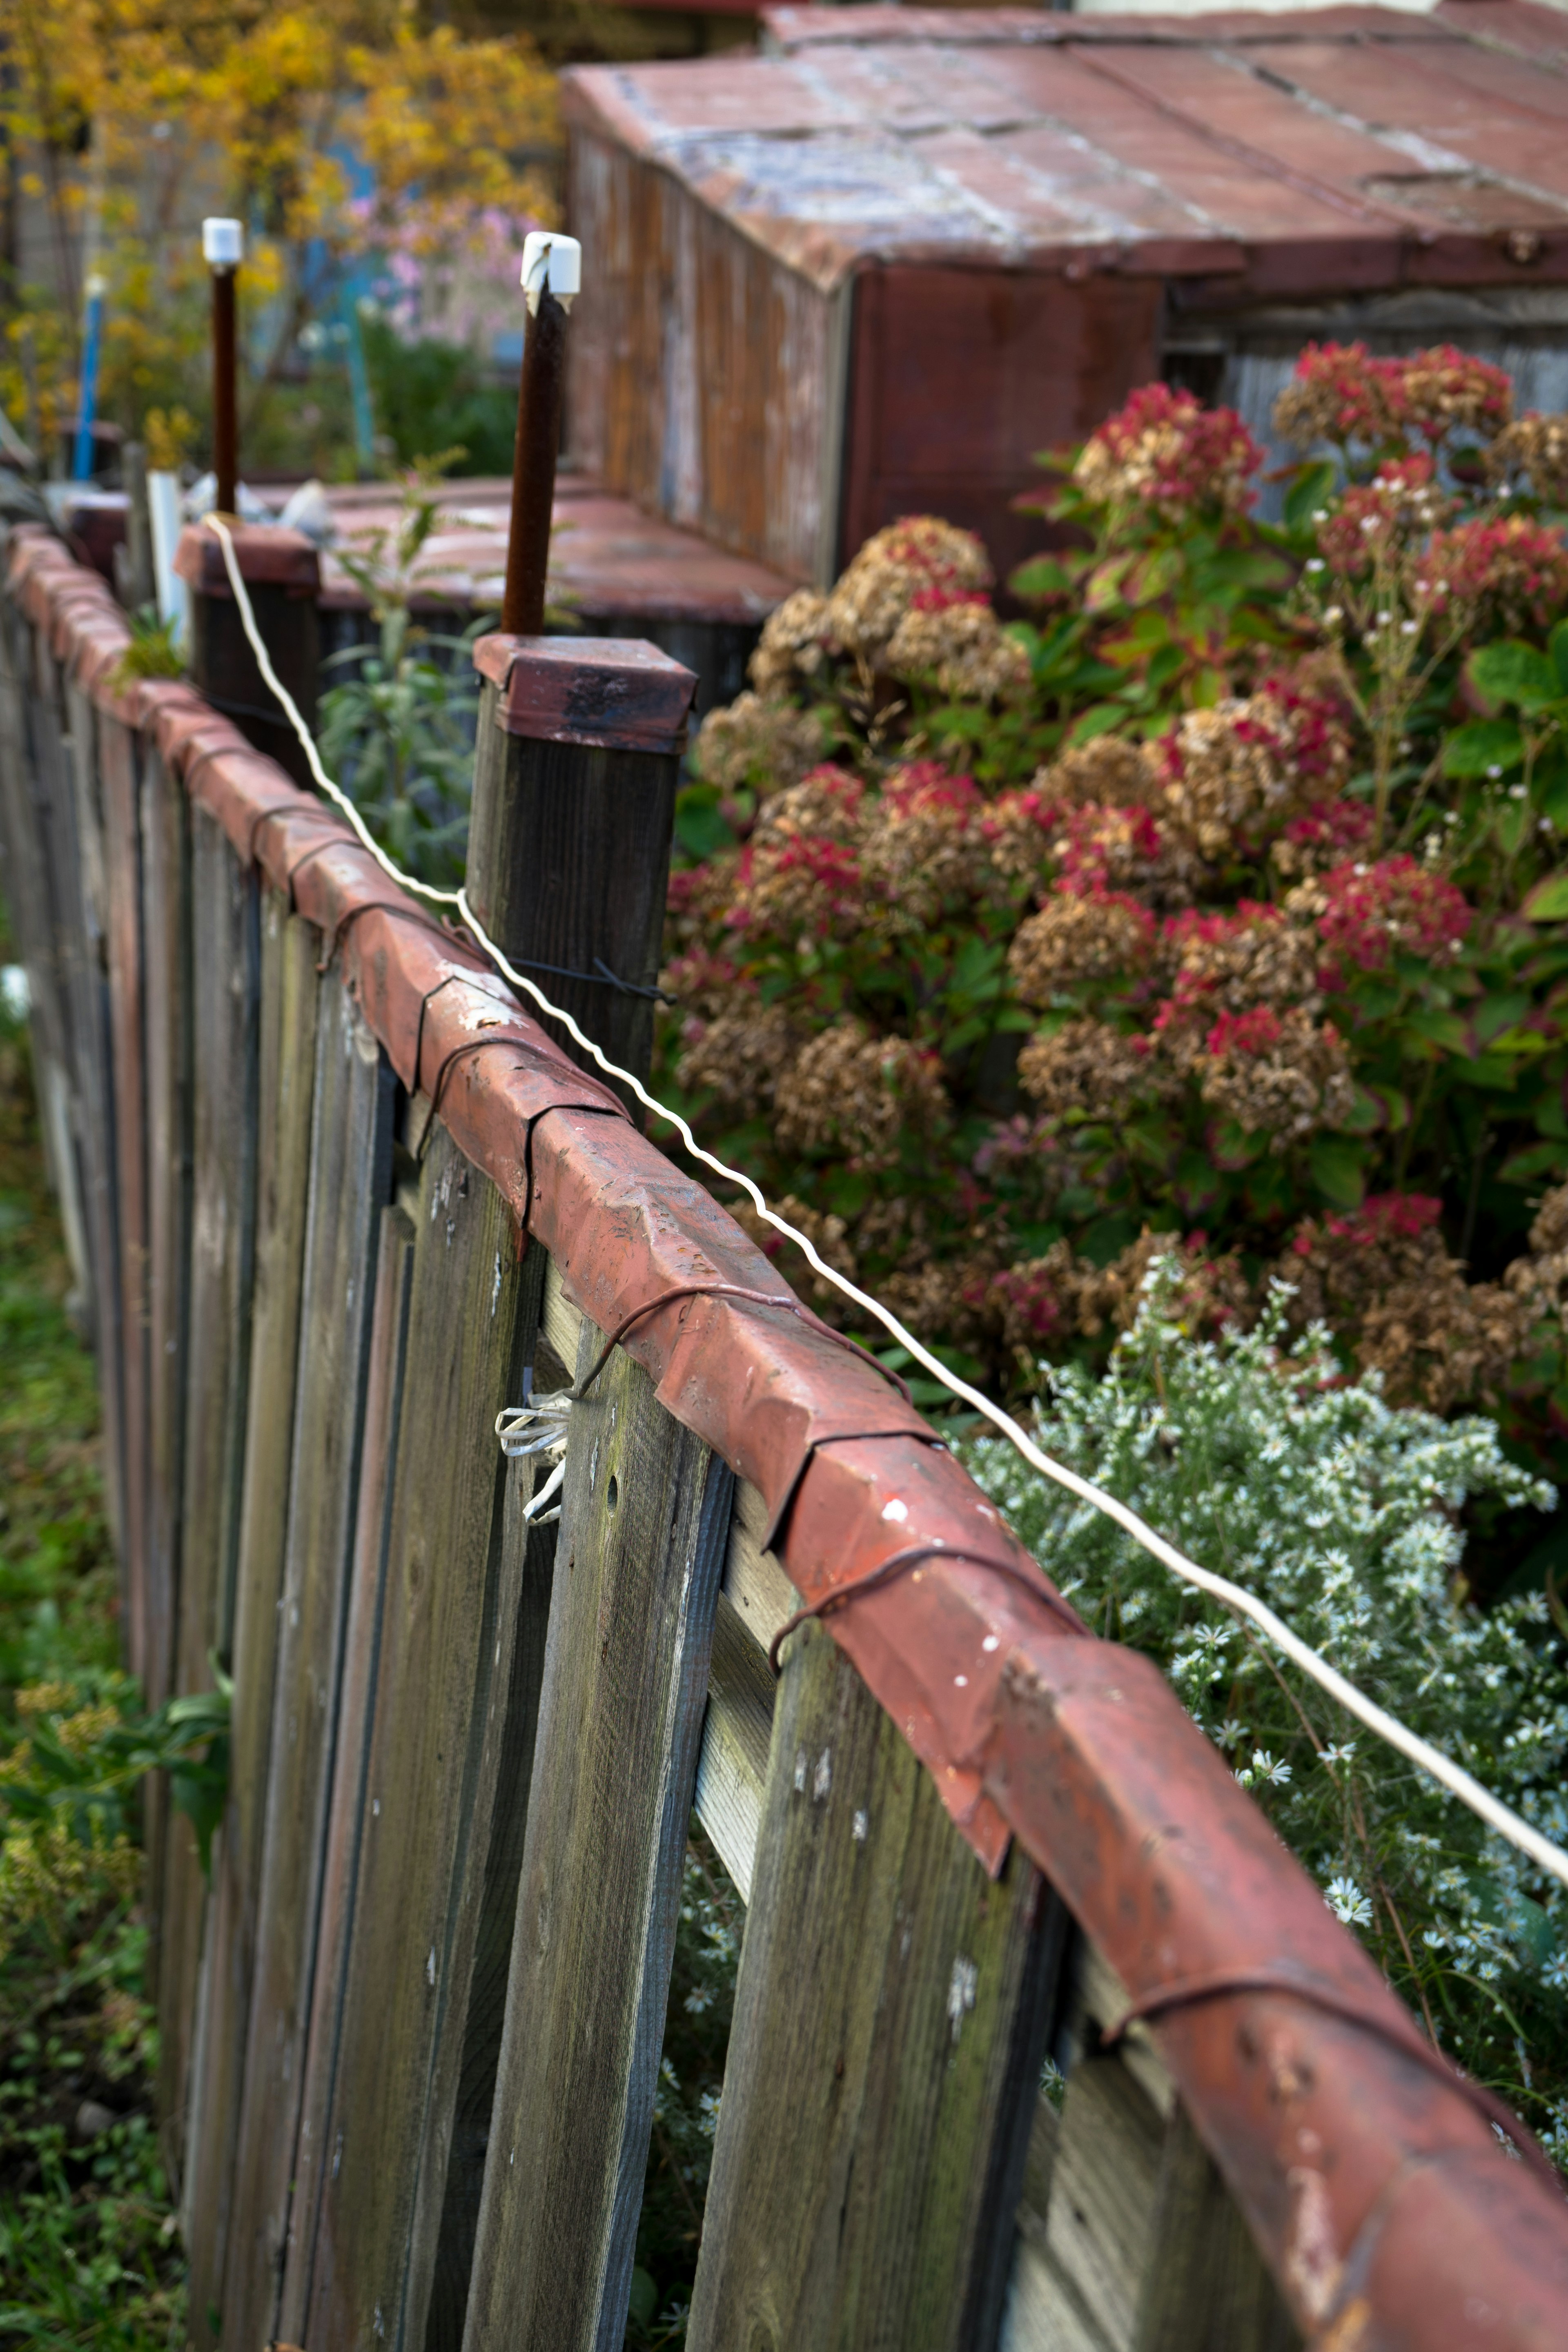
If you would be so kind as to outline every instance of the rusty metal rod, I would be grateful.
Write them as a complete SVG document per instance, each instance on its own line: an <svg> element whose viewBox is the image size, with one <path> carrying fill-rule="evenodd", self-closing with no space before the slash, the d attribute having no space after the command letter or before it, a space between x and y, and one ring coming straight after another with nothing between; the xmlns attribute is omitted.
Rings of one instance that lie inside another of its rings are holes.
<svg viewBox="0 0 1568 2352"><path fill-rule="evenodd" d="M237 434L236 370L236 271L217 269L212 276L212 320L214 443L216 510L228 516L236 512L237 468Z"/></svg>
<svg viewBox="0 0 1568 2352"><path fill-rule="evenodd" d="M521 380L504 597L500 626L504 633L523 635L542 635L554 488L561 433L567 310L547 288L539 296L537 311L528 320Z"/></svg>

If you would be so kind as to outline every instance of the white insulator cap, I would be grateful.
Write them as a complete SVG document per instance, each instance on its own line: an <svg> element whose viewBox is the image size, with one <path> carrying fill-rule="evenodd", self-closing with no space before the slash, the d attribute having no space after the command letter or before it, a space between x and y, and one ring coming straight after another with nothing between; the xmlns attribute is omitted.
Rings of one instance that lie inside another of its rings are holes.
<svg viewBox="0 0 1568 2352"><path fill-rule="evenodd" d="M203 220L202 236L204 259L213 269L225 270L237 268L244 259L244 229L242 221L227 217L211 216Z"/></svg>
<svg viewBox="0 0 1568 2352"><path fill-rule="evenodd" d="M557 232L535 231L526 236L521 265L521 281L531 315L537 315L541 295L547 289L568 311L581 287L581 247L578 240Z"/></svg>

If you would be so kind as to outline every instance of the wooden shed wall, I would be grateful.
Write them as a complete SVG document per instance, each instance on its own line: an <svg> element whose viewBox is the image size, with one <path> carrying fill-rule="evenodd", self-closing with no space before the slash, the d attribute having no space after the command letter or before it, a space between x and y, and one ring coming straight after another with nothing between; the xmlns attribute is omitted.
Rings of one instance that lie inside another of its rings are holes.
<svg viewBox="0 0 1568 2352"><path fill-rule="evenodd" d="M1075 284L1059 272L892 264L863 269L854 280L853 352L838 553L842 563L873 531L906 513L931 511L982 535L1000 577L1039 547L1039 518L1013 512L1013 498L1042 479L1032 459L1038 451L1080 436L1159 372L1163 286L1158 278L1100 274Z"/></svg>
<svg viewBox="0 0 1568 2352"><path fill-rule="evenodd" d="M835 323L838 300L763 251L658 168L590 133L574 131L569 149L568 210L572 227L595 258L573 322L568 437L573 455L605 484L664 516L805 581L817 575L835 517L831 482L842 397L835 399Z"/></svg>

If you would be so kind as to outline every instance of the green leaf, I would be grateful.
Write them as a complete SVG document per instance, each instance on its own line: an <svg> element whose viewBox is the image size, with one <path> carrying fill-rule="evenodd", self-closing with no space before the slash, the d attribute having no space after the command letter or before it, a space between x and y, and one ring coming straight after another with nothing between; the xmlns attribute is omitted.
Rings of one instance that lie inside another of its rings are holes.
<svg viewBox="0 0 1568 2352"><path fill-rule="evenodd" d="M1180 581L1184 568L1184 557L1177 546L1152 549L1138 560L1127 575L1123 593L1127 603L1136 605L1147 605L1169 593Z"/></svg>
<svg viewBox="0 0 1568 2352"><path fill-rule="evenodd" d="M1007 586L1015 595L1024 602L1042 601L1054 596L1071 594L1076 581L1059 560L1047 556L1040 556L1022 563L1009 576Z"/></svg>
<svg viewBox="0 0 1568 2352"><path fill-rule="evenodd" d="M1310 528L1312 516L1333 497L1337 485L1337 469L1331 462L1320 461L1301 467L1283 501L1283 518L1286 529L1293 534L1304 533Z"/></svg>
<svg viewBox="0 0 1568 2352"><path fill-rule="evenodd" d="M1514 1184L1526 1184L1548 1174L1557 1176L1568 1171L1568 1143L1547 1141L1526 1147L1510 1155L1498 1171L1500 1181Z"/></svg>
<svg viewBox="0 0 1568 2352"><path fill-rule="evenodd" d="M1559 621L1552 631L1548 640L1549 656L1563 692L1568 695L1568 620Z"/></svg>
<svg viewBox="0 0 1568 2352"><path fill-rule="evenodd" d="M1484 699L1494 704L1512 704L1526 711L1540 711L1560 698L1563 690L1553 662L1539 650L1517 640L1506 640L1478 648L1466 662L1466 677Z"/></svg>
<svg viewBox="0 0 1568 2352"><path fill-rule="evenodd" d="M1468 1025L1451 1012L1430 1010L1413 1013L1408 1018L1406 1025L1413 1032L1434 1045L1458 1055L1467 1055L1471 1049L1471 1041Z"/></svg>
<svg viewBox="0 0 1568 2352"><path fill-rule="evenodd" d="M1097 566L1090 574L1084 592L1084 602L1087 611L1102 612L1110 609L1122 601L1121 593L1121 584L1132 564L1133 557L1125 554L1109 558Z"/></svg>
<svg viewBox="0 0 1568 2352"><path fill-rule="evenodd" d="M692 783L679 792L676 797L675 835L681 848L695 861L705 861L734 843L736 836L719 809L720 793L717 787Z"/></svg>
<svg viewBox="0 0 1568 2352"><path fill-rule="evenodd" d="M1338 1136L1320 1134L1311 1139L1308 1158L1313 1181L1323 1199L1335 1208L1345 1210L1358 1208L1364 1195L1364 1147Z"/></svg>
<svg viewBox="0 0 1568 2352"><path fill-rule="evenodd" d="M1441 760L1444 773L1456 778L1483 777L1494 770L1503 773L1521 764L1524 751L1523 740L1516 722L1495 718L1473 722L1453 730L1444 740Z"/></svg>
<svg viewBox="0 0 1568 2352"><path fill-rule="evenodd" d="M1363 1134L1379 1130L1385 1123L1386 1115L1384 1104L1373 1091L1359 1086L1355 1087L1351 1111L1339 1124L1339 1131L1350 1134Z"/></svg>
<svg viewBox="0 0 1568 2352"><path fill-rule="evenodd" d="M1543 879L1528 893L1520 910L1526 920L1533 922L1552 922L1568 919L1568 868Z"/></svg>

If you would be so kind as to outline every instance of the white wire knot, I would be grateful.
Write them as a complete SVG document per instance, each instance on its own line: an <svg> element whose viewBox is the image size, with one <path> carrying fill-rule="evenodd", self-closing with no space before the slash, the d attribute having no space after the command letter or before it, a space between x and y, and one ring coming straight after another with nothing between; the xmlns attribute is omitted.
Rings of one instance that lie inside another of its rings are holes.
<svg viewBox="0 0 1568 2352"><path fill-rule="evenodd" d="M510 1459L543 1457L554 1465L549 1478L524 1507L523 1518L527 1524L542 1526L556 1523L560 1517L560 1504L548 1512L544 1507L562 1489L564 1477L567 1424L572 1399L567 1391L531 1399L519 1406L503 1407L495 1418L495 1432L503 1454Z"/></svg>

